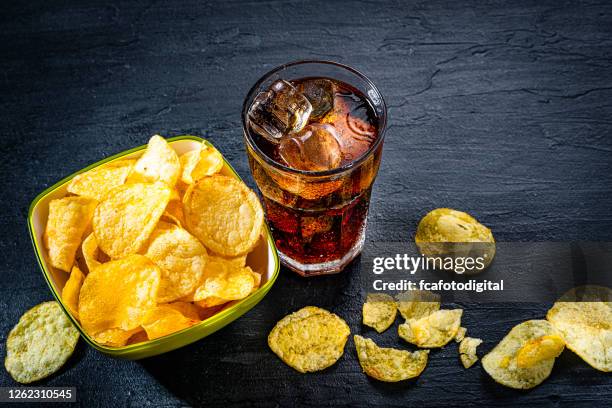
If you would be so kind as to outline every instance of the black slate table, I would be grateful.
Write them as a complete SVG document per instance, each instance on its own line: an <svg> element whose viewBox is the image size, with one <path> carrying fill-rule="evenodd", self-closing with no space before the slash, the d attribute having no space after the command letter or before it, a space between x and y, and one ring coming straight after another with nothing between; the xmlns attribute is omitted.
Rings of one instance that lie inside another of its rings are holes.
<svg viewBox="0 0 612 408"><path fill-rule="evenodd" d="M417 222L429 209L446 206L468 211L492 228L498 241L612 241L612 5L601 2L537 1L490 2L316 1L305 3L290 1L180 1L4 1L0 15L0 183L2 187L0 259L0 352L4 355L6 334L27 308L51 298L31 248L25 221L29 203L39 192L65 176L104 157L146 142L153 133L169 136L189 133L206 137L217 146L252 187L243 146L240 119L241 102L251 85L268 70L287 61L305 58L334 60L361 69L380 87L390 109L383 161L373 193L367 241L411 240ZM544 384L526 393L496 385L478 365L466 371L459 364L454 344L432 354L425 373L412 383L383 384L362 375L351 341L339 363L322 373L302 375L286 366L267 349L266 336L278 318L309 303L325 307L348 319L353 333L367 332L359 325L362 296L358 261L338 276L303 280L284 269L269 295L244 317L200 342L167 354L137 362L110 359L82 343L66 368L40 384L52 386L75 385L82 406L233 406L242 405L265 406L467 406L476 405L609 406L612 396L611 376L593 370L566 350ZM513 325L529 318L542 318L548 305L470 306L463 319L473 336L486 338L480 352L488 352ZM379 340L385 344L397 344L393 328ZM0 387L14 384L4 371L0 371Z"/></svg>

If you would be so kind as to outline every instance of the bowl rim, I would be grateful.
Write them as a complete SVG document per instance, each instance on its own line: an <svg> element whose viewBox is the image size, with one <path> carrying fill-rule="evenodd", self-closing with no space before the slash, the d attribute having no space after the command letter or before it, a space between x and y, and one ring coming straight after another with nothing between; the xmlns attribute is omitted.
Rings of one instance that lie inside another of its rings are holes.
<svg viewBox="0 0 612 408"><path fill-rule="evenodd" d="M274 268L274 272L267 282L245 298L224 309L210 317L192 326L159 338L140 343L116 347L110 347L96 343L83 329L80 324L67 309L53 284L50 274L42 257L43 250L42 243L36 238L33 217L34 211L42 200L79 174L128 155L145 149L148 145L144 144L112 155L85 167L65 177L44 190L35 197L29 206L27 220L29 234L39 267L54 298L88 344L95 349L109 355L120 355L144 350L162 345L173 340L198 327L211 326L233 315L235 311L240 311L242 305L249 302L260 293L266 294L277 279L280 269L280 262L277 250L268 225L264 220L267 236L267 247L272 249ZM188 140L204 143L211 147L215 147L207 140L198 136L188 135L182 135L165 139L170 144L177 141ZM224 164L238 180L244 182L236 171L222 153ZM197 341L205 336L192 340Z"/></svg>

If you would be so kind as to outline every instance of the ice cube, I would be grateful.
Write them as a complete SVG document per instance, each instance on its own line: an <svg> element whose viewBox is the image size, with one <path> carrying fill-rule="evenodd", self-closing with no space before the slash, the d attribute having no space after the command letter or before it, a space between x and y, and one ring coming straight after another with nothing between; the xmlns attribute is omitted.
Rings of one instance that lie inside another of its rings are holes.
<svg viewBox="0 0 612 408"><path fill-rule="evenodd" d="M308 80L305 80L299 83L296 89L308 99L312 106L311 119L319 119L323 117L333 108L334 94L334 86L331 80L324 79L312 79Z"/></svg>
<svg viewBox="0 0 612 408"><path fill-rule="evenodd" d="M293 85L286 81L282 80L278 80L272 84L268 90L260 93L256 96L248 112L248 119L253 130L273 143L278 143L283 136L292 133L300 131L307 123L312 110L312 106L306 97L297 91Z"/></svg>
<svg viewBox="0 0 612 408"><path fill-rule="evenodd" d="M333 169L340 165L342 158L341 148L335 128L329 124L310 124L298 133L281 139L279 147L279 155L289 167L301 170L312 171L323 171Z"/></svg>

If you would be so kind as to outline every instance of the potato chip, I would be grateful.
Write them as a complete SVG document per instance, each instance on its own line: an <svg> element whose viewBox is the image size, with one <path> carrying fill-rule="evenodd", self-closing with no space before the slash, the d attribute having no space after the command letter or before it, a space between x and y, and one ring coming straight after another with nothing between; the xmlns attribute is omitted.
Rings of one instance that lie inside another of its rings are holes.
<svg viewBox="0 0 612 408"><path fill-rule="evenodd" d="M148 315L142 325L150 340L156 339L189 327L199 322L199 320L187 317L180 312L176 307L172 307L168 305L157 305Z"/></svg>
<svg viewBox="0 0 612 408"><path fill-rule="evenodd" d="M136 162L127 180L128 183L147 183L162 182L170 187L174 187L180 175L181 169L179 159L176 153L163 137L155 134L149 141L146 149L142 156Z"/></svg>
<svg viewBox="0 0 612 408"><path fill-rule="evenodd" d="M79 268L75 265L72 269L69 278L63 288L61 293L61 297L64 304L68 309L70 313L74 318L79 319L78 312L78 304L79 294L85 277Z"/></svg>
<svg viewBox="0 0 612 408"><path fill-rule="evenodd" d="M92 232L86 237L81 246L83 257L85 261L88 271L91 271L102 263L98 262L99 250L95 236Z"/></svg>
<svg viewBox="0 0 612 408"><path fill-rule="evenodd" d="M405 380L419 376L427 365L429 350L420 350L413 352L391 348L383 348L378 346L370 339L355 335L354 340L360 364L364 372L369 376L378 380L388 382L396 382Z"/></svg>
<svg viewBox="0 0 612 408"><path fill-rule="evenodd" d="M187 302L178 301L174 302L165 304L165 306L172 308L178 311L186 317L195 320L200 320L199 313L199 309L194 304Z"/></svg>
<svg viewBox="0 0 612 408"><path fill-rule="evenodd" d="M531 340L520 349L517 354L517 366L521 368L526 368L531 367L544 360L558 357L564 349L565 344L562 338L557 335L547 335Z"/></svg>
<svg viewBox="0 0 612 408"><path fill-rule="evenodd" d="M161 277L161 271L154 263L144 256L134 254L122 259L105 263L96 268L86 276L80 292L78 308L81 325L91 336L109 329L121 329L127 331L134 329L141 325L149 312L156 304L156 299Z"/></svg>
<svg viewBox="0 0 612 408"><path fill-rule="evenodd" d="M220 258L221 258L235 265L236 266L241 267L246 266L246 262L247 256L249 254L246 254L234 257L226 257L218 254L212 251L210 255Z"/></svg>
<svg viewBox="0 0 612 408"><path fill-rule="evenodd" d="M268 336L268 345L277 356L288 365L302 373L320 371L332 365L342 356L346 342L350 333L350 329L344 320L336 315L318 307L309 306L303 308L298 311L286 316L277 323Z"/></svg>
<svg viewBox="0 0 612 408"><path fill-rule="evenodd" d="M124 330L117 328L108 329L91 336L97 343L107 346L114 347L121 347L127 344L128 340L134 335L143 331L142 327L138 327L131 330Z"/></svg>
<svg viewBox="0 0 612 408"><path fill-rule="evenodd" d="M440 295L434 293L429 291L421 290L411 290L397 295L397 308L404 319L419 319L429 315L440 309Z"/></svg>
<svg viewBox="0 0 612 408"><path fill-rule="evenodd" d="M124 184L133 167L136 160L120 160L120 161L109 163L92 169L86 172L79 174L73 178L67 187L67 192L77 195L93 199L101 202L111 190L118 186Z"/></svg>
<svg viewBox="0 0 612 408"><path fill-rule="evenodd" d="M89 198L72 196L53 200L49 204L49 214L44 237L44 241L47 248L50 263L55 267L64 271L69 272L74 264L76 253L80 245L84 234L91 222L92 216L98 202Z"/></svg>
<svg viewBox="0 0 612 408"><path fill-rule="evenodd" d="M601 371L612 372L612 290L606 287L590 285L574 288L559 299L547 313L547 319L560 333L568 348L578 355L586 362L594 368Z"/></svg>
<svg viewBox="0 0 612 408"><path fill-rule="evenodd" d="M218 173L222 168L224 164L223 157L215 148L204 143L202 143L198 149L187 152L180 157L180 161L182 170L181 175L181 181L187 184L192 184L204 177Z"/></svg>
<svg viewBox="0 0 612 408"><path fill-rule="evenodd" d="M73 353L80 334L62 310L58 303L52 301L40 304L27 311L8 335L6 343L6 352L5 367L7 371L15 381L25 384L34 382L49 376L59 370Z"/></svg>
<svg viewBox="0 0 612 408"><path fill-rule="evenodd" d="M152 260L161 270L161 280L157 298L158 303L172 302L195 291L203 277L204 270L207 262L207 251L199 241L185 230L174 225L163 222L159 222L156 229L151 234L145 256Z"/></svg>
<svg viewBox="0 0 612 408"><path fill-rule="evenodd" d="M210 307L204 306L200 306L199 303L201 302L193 302L194 305L198 310L199 319L203 321L213 316L218 313L224 309L225 305L219 305Z"/></svg>
<svg viewBox="0 0 612 408"><path fill-rule="evenodd" d="M143 328L143 330L139 331L133 335L129 338L126 344L128 345L140 343L144 342L149 341L149 339L146 333Z"/></svg>
<svg viewBox="0 0 612 408"><path fill-rule="evenodd" d="M460 359L465 369L469 368L478 361L478 358L476 352L477 347L483 342L482 339L469 337L464 337L461 341L459 347Z"/></svg>
<svg viewBox="0 0 612 408"><path fill-rule="evenodd" d="M165 210L161 218L166 218L166 221L172 223L184 229L185 223L183 209L183 203L179 200L170 200L167 205Z"/></svg>
<svg viewBox="0 0 612 408"><path fill-rule="evenodd" d="M545 320L531 320L522 323L514 327L500 342L494 349L482 358L482 365L486 372L497 382L508 387L518 389L529 389L538 385L546 379L551 373L555 359L553 358L543 360L530 367L522 368L517 365L517 356L520 350L531 341L547 335L552 335L557 334L555 330L551 324Z"/></svg>
<svg viewBox="0 0 612 408"><path fill-rule="evenodd" d="M397 306L395 300L389 294L368 294L366 301L363 306L362 311L364 325L374 328L377 332L381 333L391 326L395 320L397 312Z"/></svg>
<svg viewBox="0 0 612 408"><path fill-rule="evenodd" d="M202 280L189 299L195 301L202 301L201 306L209 307L225 303L229 301L242 299L248 296L252 291L255 285L255 281L252 270L248 267L238 267L227 261L216 257L209 257Z"/></svg>
<svg viewBox="0 0 612 408"><path fill-rule="evenodd" d="M117 187L108 194L107 198L96 207L93 218L93 229L98 246L113 259L123 258L127 255L138 253L142 250L164 211L171 193L171 189L163 183L148 184L144 183L135 183Z"/></svg>
<svg viewBox="0 0 612 408"><path fill-rule="evenodd" d="M405 323L400 325L398 330L399 336L408 342L414 344L419 347L430 348L442 347L452 340L457 334L461 323L462 309L455 309L451 310L439 310L428 316L418 319L408 319Z"/></svg>
<svg viewBox="0 0 612 408"><path fill-rule="evenodd" d="M461 342L464 339L467 332L467 329L464 327L460 327L454 340L457 342Z"/></svg>
<svg viewBox="0 0 612 408"><path fill-rule="evenodd" d="M254 192L243 183L231 177L216 175L201 179L190 187L185 194L184 201L184 207L186 226L189 231L202 241L206 247L223 256L233 257L245 254L252 250L258 242L264 224L262 207Z"/></svg>

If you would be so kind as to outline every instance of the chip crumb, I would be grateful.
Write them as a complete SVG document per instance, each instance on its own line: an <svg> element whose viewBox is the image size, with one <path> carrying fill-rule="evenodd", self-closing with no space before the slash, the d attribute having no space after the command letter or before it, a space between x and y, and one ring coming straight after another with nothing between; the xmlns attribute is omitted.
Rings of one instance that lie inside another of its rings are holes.
<svg viewBox="0 0 612 408"><path fill-rule="evenodd" d="M477 348L483 341L481 338L464 337L461 341L459 347L460 359L465 369L469 368L478 361L478 357L476 353Z"/></svg>
<svg viewBox="0 0 612 408"><path fill-rule="evenodd" d="M459 343L463 340L467 332L467 329L464 327L460 327L454 340Z"/></svg>

